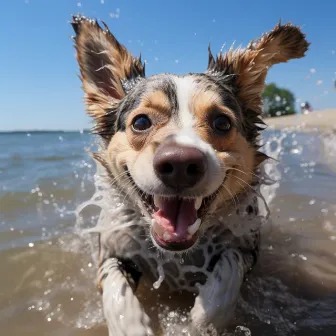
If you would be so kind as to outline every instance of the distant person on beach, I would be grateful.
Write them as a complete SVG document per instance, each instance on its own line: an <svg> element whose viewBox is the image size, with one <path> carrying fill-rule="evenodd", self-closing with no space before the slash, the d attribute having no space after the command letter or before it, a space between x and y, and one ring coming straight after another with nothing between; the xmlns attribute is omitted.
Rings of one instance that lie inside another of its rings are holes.
<svg viewBox="0 0 336 336"><path fill-rule="evenodd" d="M301 113L303 114L307 114L311 112L312 110L312 108L308 101L305 101L307 102L301 104Z"/></svg>

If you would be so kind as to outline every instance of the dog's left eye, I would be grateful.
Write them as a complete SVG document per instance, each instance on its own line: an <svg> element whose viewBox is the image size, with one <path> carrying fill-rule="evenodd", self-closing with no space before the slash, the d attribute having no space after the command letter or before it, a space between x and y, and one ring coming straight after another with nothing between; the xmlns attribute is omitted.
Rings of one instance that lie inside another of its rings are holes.
<svg viewBox="0 0 336 336"><path fill-rule="evenodd" d="M215 118L212 123L212 127L216 132L221 133L225 133L231 129L231 123L230 119L226 116L224 115L220 115Z"/></svg>
<svg viewBox="0 0 336 336"><path fill-rule="evenodd" d="M133 130L137 132L141 132L146 130L150 128L152 125L151 120L145 115L139 115L133 120L132 125Z"/></svg>

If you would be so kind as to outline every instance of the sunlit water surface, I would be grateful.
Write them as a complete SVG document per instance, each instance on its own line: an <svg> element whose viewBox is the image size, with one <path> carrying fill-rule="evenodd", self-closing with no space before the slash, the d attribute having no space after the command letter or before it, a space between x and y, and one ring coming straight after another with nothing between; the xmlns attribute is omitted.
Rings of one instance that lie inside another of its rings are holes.
<svg viewBox="0 0 336 336"><path fill-rule="evenodd" d="M0 134L0 281L0 329L2 335L48 335L63 336L107 334L102 313L100 298L95 286L96 264L96 249L89 236L83 234L83 230L96 224L98 208L93 206L85 208L76 223L76 207L91 198L94 192L95 165L84 149L90 149L96 141L87 133L54 133L30 133ZM236 315L228 334L233 334L236 327L240 326L240 331L236 330L236 335L319 335L323 336L336 334L336 144L334 135L324 136L317 134L269 131L264 134L265 152L279 160L279 164L272 163L268 167L269 174L279 182L263 190L271 211L271 222L264 227L263 246L259 264L250 275L243 288ZM158 317L157 322L164 335L187 335L185 328L187 317L180 297L158 296L159 291L139 288L143 303L152 307L150 314Z"/></svg>

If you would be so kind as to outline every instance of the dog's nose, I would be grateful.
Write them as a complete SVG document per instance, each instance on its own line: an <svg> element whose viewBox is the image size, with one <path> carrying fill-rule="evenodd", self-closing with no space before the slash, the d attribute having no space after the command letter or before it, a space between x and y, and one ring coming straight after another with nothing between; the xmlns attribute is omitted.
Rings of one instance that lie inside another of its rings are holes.
<svg viewBox="0 0 336 336"><path fill-rule="evenodd" d="M201 180L205 173L206 169L206 157L198 148L184 146L173 142L160 145L154 157L154 170L159 179L167 186L175 189L179 189L188 187L192 187Z"/></svg>

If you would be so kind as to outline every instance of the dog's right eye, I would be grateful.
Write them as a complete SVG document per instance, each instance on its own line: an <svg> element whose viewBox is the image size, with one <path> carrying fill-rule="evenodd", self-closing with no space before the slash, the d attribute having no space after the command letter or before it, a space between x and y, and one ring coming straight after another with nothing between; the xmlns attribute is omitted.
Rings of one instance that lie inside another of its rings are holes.
<svg viewBox="0 0 336 336"><path fill-rule="evenodd" d="M139 115L135 117L132 123L132 129L137 132L140 132L145 131L148 129L152 126L151 120L145 115Z"/></svg>
<svg viewBox="0 0 336 336"><path fill-rule="evenodd" d="M227 116L223 115L218 115L213 121L212 126L214 130L220 134L224 134L228 132L231 128L232 127L230 119Z"/></svg>

